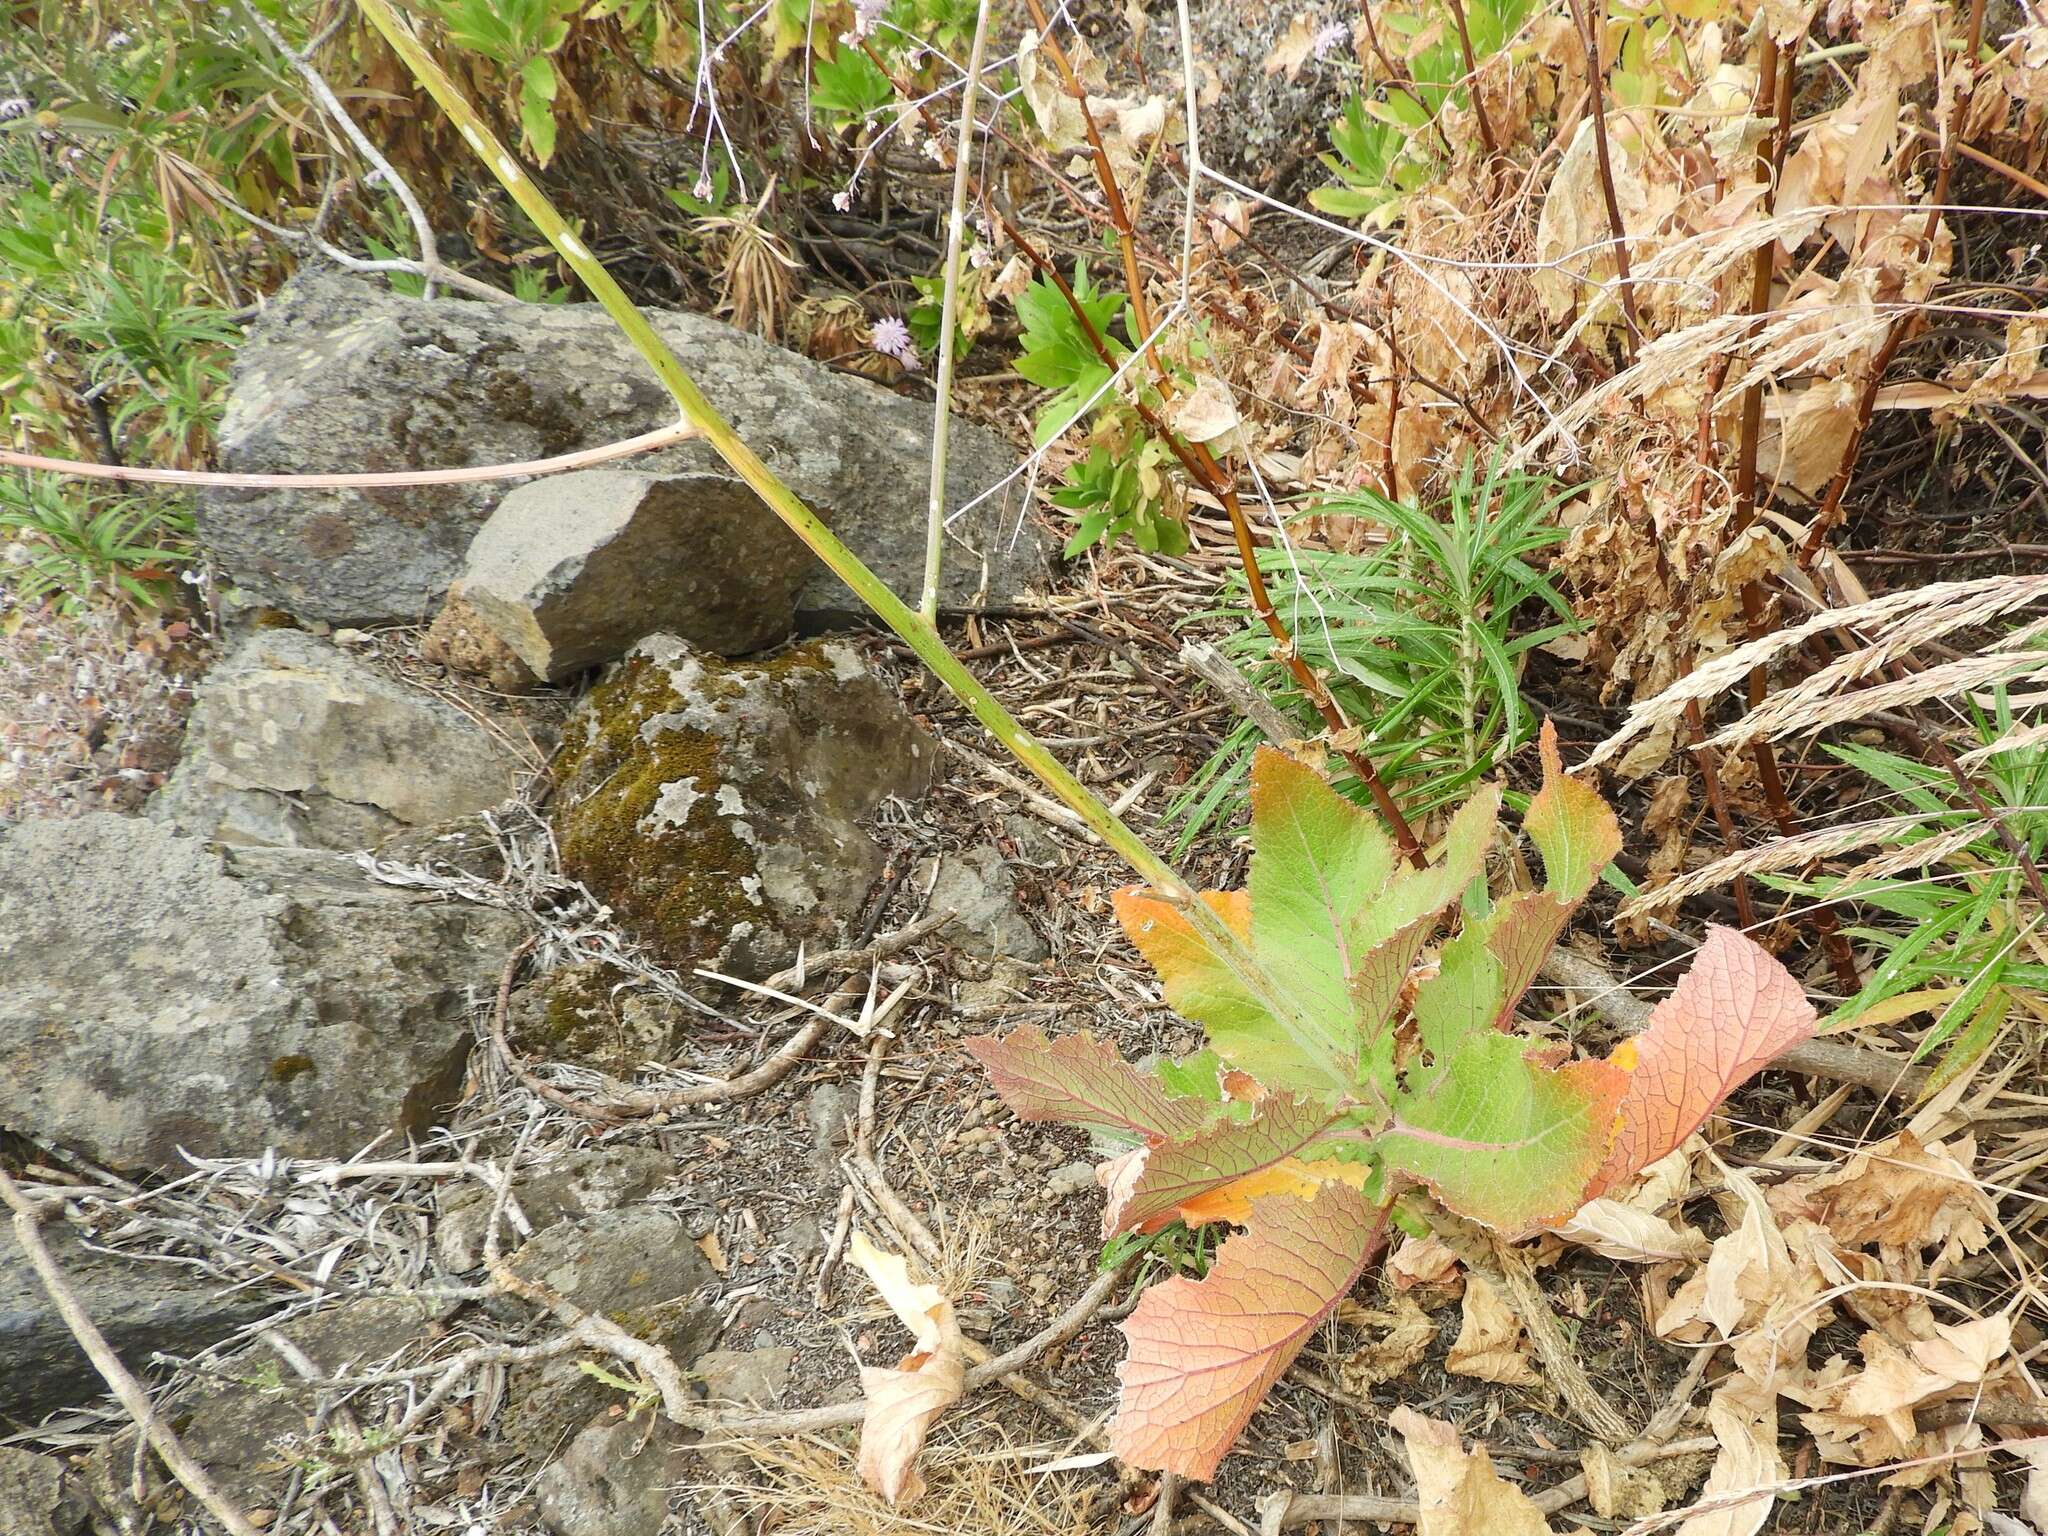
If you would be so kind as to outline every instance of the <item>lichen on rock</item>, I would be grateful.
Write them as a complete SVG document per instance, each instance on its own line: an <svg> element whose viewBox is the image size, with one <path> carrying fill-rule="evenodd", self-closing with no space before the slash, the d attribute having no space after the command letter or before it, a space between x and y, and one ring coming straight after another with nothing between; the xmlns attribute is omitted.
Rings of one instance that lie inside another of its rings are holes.
<svg viewBox="0 0 2048 1536"><path fill-rule="evenodd" d="M844 642L814 642L763 661L727 662L665 634L645 640L593 690L567 728L556 762L556 824L566 870L612 908L624 926L671 962L755 977L789 961L800 943L831 943L843 934L880 870L881 853L859 822L887 796L919 794L930 782L936 749L889 689Z"/></svg>

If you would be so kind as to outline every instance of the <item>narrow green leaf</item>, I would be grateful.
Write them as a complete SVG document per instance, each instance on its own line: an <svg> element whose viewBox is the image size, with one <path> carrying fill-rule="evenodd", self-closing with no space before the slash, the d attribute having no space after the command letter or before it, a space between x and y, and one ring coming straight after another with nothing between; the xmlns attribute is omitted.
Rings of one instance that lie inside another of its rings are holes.
<svg viewBox="0 0 2048 1536"><path fill-rule="evenodd" d="M1546 720L1539 740L1544 772L1544 785L1532 801L1523 825L1544 858L1547 890L1566 901L1575 902L1582 898L1621 849L1621 834L1615 814L1596 791L1563 773L1554 722Z"/></svg>

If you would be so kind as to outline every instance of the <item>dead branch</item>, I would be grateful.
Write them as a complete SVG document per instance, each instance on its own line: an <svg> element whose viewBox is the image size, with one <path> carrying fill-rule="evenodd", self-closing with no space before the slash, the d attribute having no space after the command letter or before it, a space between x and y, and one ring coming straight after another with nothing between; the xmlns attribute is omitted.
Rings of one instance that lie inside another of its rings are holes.
<svg viewBox="0 0 2048 1536"><path fill-rule="evenodd" d="M713 1103L729 1102L757 1095L777 1083L799 1064L837 1020L828 1012L820 1012L759 1065L735 1077L656 1092L637 1090L605 1078L608 1098L602 1102L583 1099L542 1079L512 1048L506 1033L511 984L521 960L533 945L531 939L512 954L502 972L492 1019L492 1041L499 1058L524 1086L549 1101L595 1122L615 1122ZM880 961L932 935L955 919L951 909L925 917L862 948L828 951L778 973L761 986L772 991L803 984L809 974L829 972Z"/></svg>
<svg viewBox="0 0 2048 1536"><path fill-rule="evenodd" d="M258 1528L213 1482L208 1473L187 1453L171 1428L161 1419L140 1383L120 1360L89 1315L82 1308L42 1239L40 1227L50 1208L31 1201L5 1169L0 1169L0 1199L12 1210L15 1239L36 1272L56 1310L85 1354L174 1478L233 1536L259 1536Z"/></svg>

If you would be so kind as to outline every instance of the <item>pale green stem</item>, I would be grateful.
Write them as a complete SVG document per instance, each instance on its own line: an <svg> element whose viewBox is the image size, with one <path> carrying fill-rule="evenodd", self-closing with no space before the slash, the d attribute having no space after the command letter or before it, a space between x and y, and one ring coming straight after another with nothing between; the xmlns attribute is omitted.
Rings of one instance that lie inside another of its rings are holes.
<svg viewBox="0 0 2048 1536"><path fill-rule="evenodd" d="M970 175L976 99L984 58L991 0L980 0L964 85L947 232L936 385L936 402L930 468L926 557L920 613L926 624L936 626L942 561L951 400L955 352L956 315L966 199Z"/></svg>
<svg viewBox="0 0 2048 1536"><path fill-rule="evenodd" d="M828 568L853 590L1004 746L1160 894L1178 903L1211 946L1228 955L1242 947L1205 903L1192 900L1188 885L1094 794L1041 745L946 647L935 629L896 596L750 449L695 385L671 350L478 115L386 0L357 0L361 10L454 123L525 214L559 252L661 380L679 406L684 419Z"/></svg>

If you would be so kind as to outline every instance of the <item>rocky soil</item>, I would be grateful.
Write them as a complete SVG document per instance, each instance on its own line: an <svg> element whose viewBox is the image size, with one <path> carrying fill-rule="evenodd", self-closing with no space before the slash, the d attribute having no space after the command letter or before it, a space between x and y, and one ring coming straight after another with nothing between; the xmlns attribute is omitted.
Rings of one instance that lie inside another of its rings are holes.
<svg viewBox="0 0 2048 1536"><path fill-rule="evenodd" d="M960 1010L989 1012L1037 985L1074 841L988 793L935 787L956 715L850 615L851 598L696 444L643 459L509 486L214 495L201 518L205 547L237 594L177 747L108 810L19 820L0 831L0 1156L28 1190L58 1201L40 1232L69 1289L226 1495L270 1530L473 1530L601 1536L747 1527L762 1465L664 1423L616 1356L573 1346L561 1319L587 1313L667 1350L705 1400L759 1408L844 1399L856 1384L842 1329L875 1327L840 1269L856 1130L959 1249L952 1281L991 1340L1024 1336L1087 1267L1030 1246L996 1257L980 1191L1036 1199L1035 1180L990 1179L987 1107L954 1048ZM659 393L594 311L411 303L361 281L311 276L276 301L242 355L222 453L228 466L292 471L522 459L587 447L660 424ZM113 1405L13 1234L0 1240L0 1528L6 1535L210 1526ZM888 578L908 589L921 559L925 408L690 315L659 322L743 431ZM952 605L1042 606L1050 541L1000 493L962 520L947 559ZM959 500L1002 481L1015 458L993 435L964 423L954 433ZM715 1088L769 1059L821 1007L830 1022L754 1091ZM830 957L909 927L927 936L867 962Z"/></svg>
<svg viewBox="0 0 2048 1536"><path fill-rule="evenodd" d="M1003 763L966 713L876 632L848 625L828 579L781 563L774 528L692 449L517 487L217 497L201 522L214 557L244 594L191 701L181 750L99 813L18 821L0 833L0 1161L50 1213L39 1230L71 1291L225 1495L266 1532L538 1536L1133 1529L1159 1492L1087 1451L1115 1390L1117 1296L1003 1389L983 1388L940 1424L924 1458L931 1490L907 1527L859 1483L848 1426L861 1364L893 1364L905 1343L845 1258L852 1229L916 1258L955 1299L968 1334L998 1353L1045 1331L1097 1281L1098 1210L1085 1138L1011 1120L959 1046L965 1034L1027 1023L1112 1038L1130 1055L1195 1046L1108 917L1123 868ZM657 426L651 396L585 313L407 302L320 277L278 302L245 356L227 441L237 466L300 469L534 456ZM1101 562L1086 598L1050 596L1045 536L1011 524L986 550L948 549L954 599L1002 610L963 615L954 643L1050 745L1164 846L1168 807L1234 717L1185 691L1170 624L1212 600L1216 572L1125 551ZM0 1534L216 1530L111 1402L10 1229L0 1238ZM923 452L910 403L688 316L665 319L712 391L904 590L921 543ZM1260 1414L1209 1496L1248 1517L1273 1490L1324 1486L1333 1401L1296 1375ZM1644 1353L1634 1297L1606 1272L1566 1281L1580 1348L1638 1419L1668 1388ZM1325 1388L1355 1408L1385 1390L1350 1364L1383 1330L1361 1311L1307 1357ZM1405 1304L1404 1395L1451 1391L1440 1358L1457 1319ZM1483 1401L1502 1438L1542 1447L1576 1434L1535 1391ZM637 1349L674 1363L689 1403L741 1428L705 1435L676 1423ZM987 435L964 433L966 474L992 485L1016 462ZM1343 1471L1342 1486L1406 1484L1398 1446ZM1219 841L1191 861L1206 884L1234 884L1236 851ZM816 1409L832 1422L793 1439L763 1414Z"/></svg>

